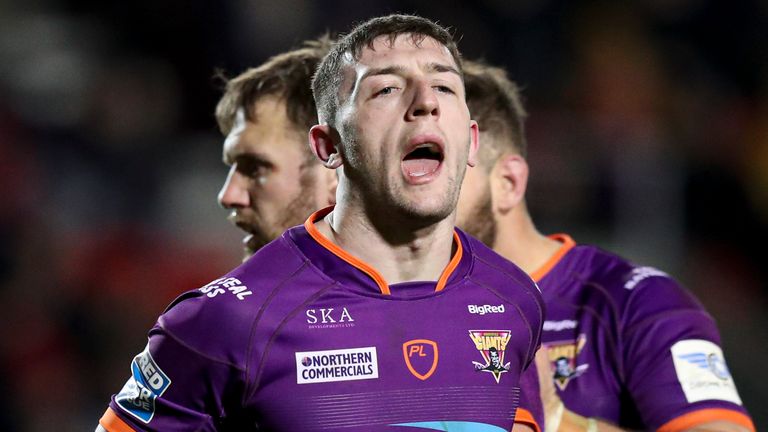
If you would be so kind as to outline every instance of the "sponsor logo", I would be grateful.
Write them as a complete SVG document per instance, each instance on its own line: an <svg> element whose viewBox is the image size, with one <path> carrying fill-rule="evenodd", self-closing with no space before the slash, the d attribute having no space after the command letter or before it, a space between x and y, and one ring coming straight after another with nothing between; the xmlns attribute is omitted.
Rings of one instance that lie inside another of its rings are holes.
<svg viewBox="0 0 768 432"><path fill-rule="evenodd" d="M240 301L244 300L246 296L252 295L252 292L239 279L232 277L220 278L213 281L201 288L199 290L207 295L207 297L212 298L224 293L229 292L235 295Z"/></svg>
<svg viewBox="0 0 768 432"><path fill-rule="evenodd" d="M336 308L329 308L307 309L305 313L306 317L306 321L310 329L322 329L331 328L354 327L354 319L347 308L344 307L340 309Z"/></svg>
<svg viewBox="0 0 768 432"><path fill-rule="evenodd" d="M501 375L509 371L510 363L504 363L504 358L507 345L511 337L511 331L507 330L470 330L469 334L477 350L481 353L484 363L472 361L476 371L491 373L497 383L499 383Z"/></svg>
<svg viewBox="0 0 768 432"><path fill-rule="evenodd" d="M546 321L545 319L543 326L543 331L560 331L565 330L576 329L577 325L577 321L573 320L548 321Z"/></svg>
<svg viewBox="0 0 768 432"><path fill-rule="evenodd" d="M624 288L628 290L632 290L642 281L648 278L655 277L669 277L668 274L652 267L638 267L633 269L630 275L629 280L625 283Z"/></svg>
<svg viewBox="0 0 768 432"><path fill-rule="evenodd" d="M157 365L153 359L147 345L144 351L136 356L131 364L132 375L115 398L116 403L125 411L145 423L149 423L155 414L155 400L165 392L172 382L168 377Z"/></svg>
<svg viewBox="0 0 768 432"><path fill-rule="evenodd" d="M548 358L553 375L553 379L556 385L560 390L564 390L570 381L580 376L588 369L589 365L587 364L576 365L576 357L583 349L586 343L586 336L582 334L574 341L561 341L543 344L547 351Z"/></svg>
<svg viewBox="0 0 768 432"><path fill-rule="evenodd" d="M372 379L378 379L378 370L377 353L375 347L363 347L359 348L305 352L296 352L297 384L305 384Z"/></svg>
<svg viewBox="0 0 768 432"><path fill-rule="evenodd" d="M693 339L676 342L671 348L671 352L678 380L689 403L705 400L724 400L741 405L742 403L724 359L722 351L719 346L709 341Z"/></svg>
<svg viewBox="0 0 768 432"><path fill-rule="evenodd" d="M490 313L496 314L505 312L505 306L502 304L497 306L489 305L468 305L468 309L469 313L474 314L484 315Z"/></svg>
<svg viewBox="0 0 768 432"><path fill-rule="evenodd" d="M438 364L438 347L436 342L425 339L416 339L403 343L403 353L406 365L409 371L415 376L421 380L427 380L435 371Z"/></svg>

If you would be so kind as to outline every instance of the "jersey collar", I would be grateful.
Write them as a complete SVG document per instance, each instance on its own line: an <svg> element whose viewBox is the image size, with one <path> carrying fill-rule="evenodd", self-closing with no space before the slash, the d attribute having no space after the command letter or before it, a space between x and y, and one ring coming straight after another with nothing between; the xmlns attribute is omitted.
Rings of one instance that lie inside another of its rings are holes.
<svg viewBox="0 0 768 432"><path fill-rule="evenodd" d="M567 253L569 251L576 246L575 241L567 234L560 233L558 234L549 235L548 238L552 239L561 243L561 247L540 267L529 275L537 283L553 269L562 259Z"/></svg>
<svg viewBox="0 0 768 432"><path fill-rule="evenodd" d="M320 246L326 251L350 265L359 271L352 275L347 269L340 269L332 263L325 263L320 259L321 270L338 280L352 278L367 285L373 284L380 293L386 295L391 295L390 287L384 278L373 266L354 256L334 243L322 234L315 226L315 222L321 219L333 210L333 205L313 213L304 223L304 228L315 244ZM448 264L435 284L434 292L442 291L457 272L457 268L460 267L464 253L462 242L457 230L454 230L453 236L456 250ZM364 281L359 278L362 272ZM322 253L315 256L321 257ZM411 284L410 281L403 284Z"/></svg>

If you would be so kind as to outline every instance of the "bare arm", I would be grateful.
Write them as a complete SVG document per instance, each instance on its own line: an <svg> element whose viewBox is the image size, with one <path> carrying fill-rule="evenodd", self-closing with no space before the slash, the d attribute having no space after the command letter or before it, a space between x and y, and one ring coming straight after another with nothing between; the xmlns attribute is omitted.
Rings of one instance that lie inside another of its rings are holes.
<svg viewBox="0 0 768 432"><path fill-rule="evenodd" d="M536 365L539 376L539 381L543 407L545 414L545 432L621 432L622 430L606 422L600 421L596 419L583 417L569 410L565 407L557 394L550 372L549 360L545 349L540 349L536 355Z"/></svg>

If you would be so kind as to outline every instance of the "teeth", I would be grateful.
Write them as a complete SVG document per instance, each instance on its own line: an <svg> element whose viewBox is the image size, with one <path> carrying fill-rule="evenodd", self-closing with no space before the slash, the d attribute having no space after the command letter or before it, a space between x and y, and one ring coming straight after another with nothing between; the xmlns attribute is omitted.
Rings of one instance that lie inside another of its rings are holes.
<svg viewBox="0 0 768 432"><path fill-rule="evenodd" d="M440 149L438 145L434 143L429 142L418 145L415 149L420 149L424 148L429 150L431 153L436 154L440 154Z"/></svg>

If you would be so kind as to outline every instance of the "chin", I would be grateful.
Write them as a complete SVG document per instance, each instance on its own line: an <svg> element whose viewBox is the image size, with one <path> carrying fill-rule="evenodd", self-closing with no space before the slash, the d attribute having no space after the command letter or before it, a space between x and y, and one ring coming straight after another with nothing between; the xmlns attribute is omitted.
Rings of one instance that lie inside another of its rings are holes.
<svg viewBox="0 0 768 432"><path fill-rule="evenodd" d="M421 220L429 224L433 224L442 221L451 215L455 208L443 195L442 199L434 200L436 199L418 200L413 201L404 207L405 213L413 219ZM437 198L433 196L432 198Z"/></svg>

